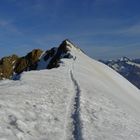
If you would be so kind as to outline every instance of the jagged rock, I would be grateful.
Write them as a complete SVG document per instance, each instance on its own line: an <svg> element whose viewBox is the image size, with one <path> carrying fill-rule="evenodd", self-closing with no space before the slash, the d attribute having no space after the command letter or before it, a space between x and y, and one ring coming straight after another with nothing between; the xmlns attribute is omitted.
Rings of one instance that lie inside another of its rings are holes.
<svg viewBox="0 0 140 140"><path fill-rule="evenodd" d="M14 68L15 73L19 74L23 72L24 71L31 70L35 70L37 66L37 61L38 63L39 58L43 51L39 49L35 49L29 53L24 57L19 58L16 64L15 69Z"/></svg>
<svg viewBox="0 0 140 140"><path fill-rule="evenodd" d="M13 64L14 64L14 63L18 58L18 56L14 54L12 56L4 57L0 60L0 65L2 65L6 63Z"/></svg>
<svg viewBox="0 0 140 140"><path fill-rule="evenodd" d="M29 70L35 70L37 66L37 61L38 63L39 58L41 55L43 51L40 49L34 49L34 50L27 54L25 57L28 61L29 66Z"/></svg>
<svg viewBox="0 0 140 140"><path fill-rule="evenodd" d="M14 72L18 74L22 73L22 72L27 70L29 63L28 65L28 60L24 57L20 57L22 58L19 58L17 62L15 67Z"/></svg>
<svg viewBox="0 0 140 140"><path fill-rule="evenodd" d="M46 62L49 58L54 56L56 52L57 48L52 48L51 50L47 50L45 53L44 59Z"/></svg>
<svg viewBox="0 0 140 140"><path fill-rule="evenodd" d="M62 55L67 54L67 53L69 50L67 46L68 46L67 41L68 40L64 40L60 45L58 48L57 52L51 60L47 67L49 69L57 67L59 67L59 63Z"/></svg>
<svg viewBox="0 0 140 140"><path fill-rule="evenodd" d="M13 69L18 58L18 56L16 55L11 55L13 56L3 57L0 61L0 79L7 78L9 79L13 74Z"/></svg>
<svg viewBox="0 0 140 140"><path fill-rule="evenodd" d="M53 48L49 50L47 50L44 54L43 51L40 49L35 49L30 52L25 56L21 57L19 57L15 55L9 56L10 57L5 57L0 60L0 79L6 78L10 79L13 76L17 76L23 72L23 71L27 71L41 69L50 69L54 68L59 67L61 59L62 58L72 58L72 56L70 52L70 47L71 49L73 45L74 46L69 40L64 40L60 45L58 48ZM42 66L39 68L40 64Z"/></svg>

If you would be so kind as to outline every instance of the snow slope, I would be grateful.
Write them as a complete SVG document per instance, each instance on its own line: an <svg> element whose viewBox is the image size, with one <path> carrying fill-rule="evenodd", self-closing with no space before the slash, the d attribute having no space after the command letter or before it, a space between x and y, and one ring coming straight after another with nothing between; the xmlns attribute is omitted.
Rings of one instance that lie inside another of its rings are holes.
<svg viewBox="0 0 140 140"><path fill-rule="evenodd" d="M74 140L140 140L140 91L130 83L117 73L107 66L88 57L79 49L75 48L70 42L66 42L69 44L73 58L69 59L62 59L61 66L50 70L45 70L25 72L21 75L20 81L15 81L5 80L0 82L0 140L69 140L73 139Z"/></svg>

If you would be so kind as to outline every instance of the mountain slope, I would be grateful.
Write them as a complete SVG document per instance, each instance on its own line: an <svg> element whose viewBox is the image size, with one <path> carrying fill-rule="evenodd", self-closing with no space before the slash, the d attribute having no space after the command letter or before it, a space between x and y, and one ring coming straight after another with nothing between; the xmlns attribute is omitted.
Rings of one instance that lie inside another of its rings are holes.
<svg viewBox="0 0 140 140"><path fill-rule="evenodd" d="M102 61L100 61L104 63L119 73L123 76L133 84L140 89L140 66L139 59L130 59L126 57L123 57L123 58L116 60Z"/></svg>
<svg viewBox="0 0 140 140"><path fill-rule="evenodd" d="M70 42L66 42L66 47L71 50L69 52L71 55L70 59L65 58L61 59L60 67L46 70L32 71L22 73L19 81L2 80L0 83L0 139L16 140L20 139L25 140L57 140L55 139L64 140L117 140L133 140L131 139L140 140L140 112L139 108L140 104L140 91L130 83L117 73L107 66L88 57L79 49L74 46Z"/></svg>

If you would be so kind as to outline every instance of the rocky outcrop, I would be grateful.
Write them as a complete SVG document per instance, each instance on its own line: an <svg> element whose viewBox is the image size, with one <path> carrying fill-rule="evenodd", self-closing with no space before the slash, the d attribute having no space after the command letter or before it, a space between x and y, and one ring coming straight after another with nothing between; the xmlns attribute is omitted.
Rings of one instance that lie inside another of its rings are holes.
<svg viewBox="0 0 140 140"><path fill-rule="evenodd" d="M18 59L15 66L14 72L18 74L22 73L23 71L32 70L36 70L37 66L37 61L38 63L39 58L41 55L43 51L39 49L35 49L29 53L25 56Z"/></svg>
<svg viewBox="0 0 140 140"><path fill-rule="evenodd" d="M14 71L13 71L15 64L18 59L18 56L16 55L11 55L13 56L3 57L0 61L0 79L8 78L8 79L12 76Z"/></svg>
<svg viewBox="0 0 140 140"><path fill-rule="evenodd" d="M25 57L21 57L21 59L20 57L16 63L14 70L15 73L19 74L23 72L23 71L27 71L28 67L29 63L28 65L28 61Z"/></svg>
<svg viewBox="0 0 140 140"><path fill-rule="evenodd" d="M51 60L47 67L49 69L57 67L59 67L59 63L61 58L64 57L66 57L66 54L68 58L69 57L68 52L69 50L67 46L68 46L67 41L68 40L64 40L60 45L58 48L57 52L56 53Z"/></svg>
<svg viewBox="0 0 140 140"><path fill-rule="evenodd" d="M19 74L23 72L24 71L31 70L35 70L37 66L37 61L38 63L39 58L43 51L39 49L35 49L29 53L25 56L23 57L19 57L16 55L12 55L7 57L3 57L0 61L0 79L10 79L13 75L14 73Z"/></svg>
<svg viewBox="0 0 140 140"><path fill-rule="evenodd" d="M45 67L45 69L50 69L54 68L59 67L60 63L62 58L71 58L72 56L70 52L71 47L74 46L69 40L64 40L60 45L58 48L53 48L44 52L40 49L35 49L30 52L26 55L22 57L17 57L19 56L14 55L7 57L2 58L0 61L0 79L4 79L5 78L9 79L13 77L13 75L18 75L22 73L23 71L27 71L40 69L44 69L44 67L42 67L42 63ZM41 65L41 68L39 68L39 65Z"/></svg>

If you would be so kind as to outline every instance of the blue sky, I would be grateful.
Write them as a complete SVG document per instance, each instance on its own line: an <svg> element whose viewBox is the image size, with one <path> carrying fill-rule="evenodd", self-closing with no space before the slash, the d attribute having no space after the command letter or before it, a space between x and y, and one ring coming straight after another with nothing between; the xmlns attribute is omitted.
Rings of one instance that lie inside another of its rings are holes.
<svg viewBox="0 0 140 140"><path fill-rule="evenodd" d="M99 59L106 59L117 58L123 56L127 56L133 58L140 57L140 1L138 0L1 0L0 3L0 57L11 54L15 53L20 55L24 55L29 51L35 48L41 48L46 50L52 47L56 47L60 44L62 40L68 38L74 43L80 47L89 55L94 58Z"/></svg>

